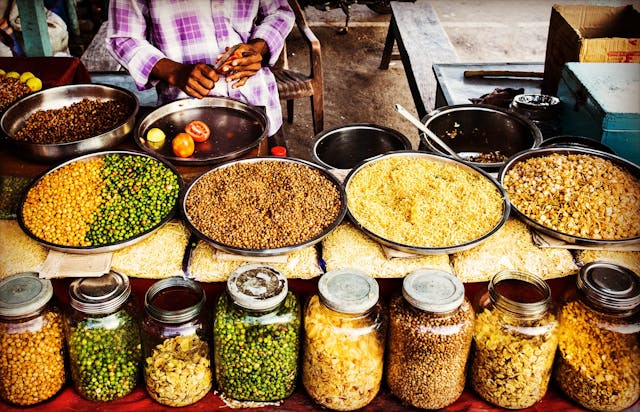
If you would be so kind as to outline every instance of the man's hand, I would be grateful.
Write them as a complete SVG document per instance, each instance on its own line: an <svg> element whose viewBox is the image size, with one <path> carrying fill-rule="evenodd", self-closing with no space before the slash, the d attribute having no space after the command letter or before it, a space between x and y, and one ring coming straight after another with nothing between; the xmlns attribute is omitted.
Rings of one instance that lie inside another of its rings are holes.
<svg viewBox="0 0 640 412"><path fill-rule="evenodd" d="M247 44L241 44L234 55L229 60L228 59L218 71L225 76L227 82L237 81L231 87L236 88L243 86L249 78L255 75L262 67L262 63L269 51L266 43L262 40L257 39Z"/></svg>
<svg viewBox="0 0 640 412"><path fill-rule="evenodd" d="M213 68L208 65L203 63L191 64L181 64L165 58L158 61L152 70L151 75L154 77L165 81L171 85L179 88L190 96L197 98L201 98L208 95L209 91L213 88L219 77Z"/></svg>

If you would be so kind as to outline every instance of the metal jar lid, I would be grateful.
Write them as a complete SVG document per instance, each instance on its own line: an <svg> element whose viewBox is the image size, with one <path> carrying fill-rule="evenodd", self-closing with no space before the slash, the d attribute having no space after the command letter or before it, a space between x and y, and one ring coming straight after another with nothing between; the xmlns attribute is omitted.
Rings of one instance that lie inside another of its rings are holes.
<svg viewBox="0 0 640 412"><path fill-rule="evenodd" d="M331 309L342 313L353 314L360 314L365 312L372 308L378 301L379 295L379 288L377 282L368 274L363 271L349 268L350 269L341 269L325 273L320 279L318 284L319 292L319 296L324 305Z"/></svg>
<svg viewBox="0 0 640 412"><path fill-rule="evenodd" d="M78 279L72 282L69 289L70 301L70 306L79 311L90 314L108 314L117 311L127 300L131 293L131 287L128 277L115 271L112 271L99 277L88 277Z"/></svg>
<svg viewBox="0 0 640 412"><path fill-rule="evenodd" d="M459 308L463 304L465 293L464 286L460 280L455 276L445 271L429 269L419 269L409 274L404 278L402 292L404 297L412 306L425 311L437 313L444 313L451 312Z"/></svg>
<svg viewBox="0 0 640 412"><path fill-rule="evenodd" d="M205 306L206 300L206 296L201 286L192 280L185 278L176 276L160 280L156 282L146 291L144 304L146 312L153 318L159 321L169 323L183 323L189 321L199 315ZM171 309L164 308L154 303L155 299L165 293L169 293L168 298L175 298L170 294L177 293L186 293L184 292L193 294L194 299L187 302L173 302L171 303L182 307Z"/></svg>
<svg viewBox="0 0 640 412"><path fill-rule="evenodd" d="M16 318L37 313L41 308L47 304L53 295L53 287L50 280L46 279L40 279L37 273L31 272L26 272L8 276L0 281L0 316L8 318Z"/></svg>
<svg viewBox="0 0 640 412"><path fill-rule="evenodd" d="M640 309L640 279L638 275L626 267L606 262L591 262L583 266L578 275L576 283L578 289L591 305L599 309L621 311L619 312L634 311Z"/></svg>
<svg viewBox="0 0 640 412"><path fill-rule="evenodd" d="M257 311L266 311L274 309L284 301L288 292L288 285L286 277L276 269L268 266L256 264L248 264L240 267L231 274L227 281L227 291L235 303L242 308Z"/></svg>

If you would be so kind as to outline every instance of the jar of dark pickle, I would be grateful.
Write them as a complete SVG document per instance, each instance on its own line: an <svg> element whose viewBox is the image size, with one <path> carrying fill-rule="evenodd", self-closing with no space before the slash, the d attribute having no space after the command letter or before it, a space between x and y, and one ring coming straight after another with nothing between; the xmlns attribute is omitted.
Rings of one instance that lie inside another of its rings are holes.
<svg viewBox="0 0 640 412"><path fill-rule="evenodd" d="M209 319L206 309L206 296L200 285L190 279L179 277L173 277L159 280L149 288L145 296L145 315L142 325L142 331L144 351L144 375L147 392L156 401L161 404L176 407L190 405L202 399L212 389L212 377L210 351L210 333L207 327Z"/></svg>
<svg viewBox="0 0 640 412"><path fill-rule="evenodd" d="M467 362L472 340L475 314L471 304L465 297L465 291L462 282L452 274L440 270L420 269L409 274L403 279L402 295L398 294L392 297L389 310L389 332L387 362L387 382L392 393L405 403L422 409L438 409L446 407L456 401L463 392L466 379Z"/></svg>
<svg viewBox="0 0 640 412"><path fill-rule="evenodd" d="M82 397L94 401L106 402L120 398L132 392L138 383L141 354L141 346L139 328L139 315L128 277L112 270L103 276L82 278L73 281L69 287L70 309L65 317L65 332L68 345L71 375L76 390Z"/></svg>
<svg viewBox="0 0 640 412"><path fill-rule="evenodd" d="M302 381L307 392L316 403L334 410L347 411L361 408L369 404L378 393L383 375L384 353L387 323L386 314L379 300L379 291L377 281L366 273L355 269L346 269L327 272L320 278L318 286L319 293L311 297L307 302L304 315L304 326L305 330Z"/></svg>
<svg viewBox="0 0 640 412"><path fill-rule="evenodd" d="M29 272L12 275L0 280L0 399L18 406L29 406L48 400L60 391L65 382L66 376L65 371L63 317L53 301L53 288L49 280L39 279L37 273Z"/></svg>
<svg viewBox="0 0 640 412"><path fill-rule="evenodd" d="M582 267L576 279L576 284L565 297L559 311L559 332L558 354L554 369L554 380L563 392L570 398L586 408L597 411L620 411L630 407L638 401L640 394L640 279L638 274L623 266L605 262L592 262Z"/></svg>
<svg viewBox="0 0 640 412"><path fill-rule="evenodd" d="M213 328L214 342L214 362L217 383L224 396L237 400L250 401L274 401L283 399L291 395L294 390L298 372L298 364L301 315L298 301L295 295L288 290L287 280L283 274L271 267L260 265L244 265L232 273L228 279L226 290L220 297L216 305Z"/></svg>
<svg viewBox="0 0 640 412"><path fill-rule="evenodd" d="M493 276L488 286L488 293L480 304L474 330L474 344L470 372L470 383L474 390L488 402L504 408L517 409L529 407L543 398L547 390L558 339L557 326L558 322L552 309L551 292L549 286L542 278L530 273L515 271L503 271Z"/></svg>

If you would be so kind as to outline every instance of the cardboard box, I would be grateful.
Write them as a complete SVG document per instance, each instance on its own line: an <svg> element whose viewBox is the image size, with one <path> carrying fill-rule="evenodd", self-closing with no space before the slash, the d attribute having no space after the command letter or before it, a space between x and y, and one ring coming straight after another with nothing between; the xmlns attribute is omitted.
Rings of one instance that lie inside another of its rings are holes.
<svg viewBox="0 0 640 412"><path fill-rule="evenodd" d="M556 95L557 89L564 64L568 62L640 63L640 13L630 5L618 7L579 5L571 6L554 5L552 8L547 42L542 93Z"/></svg>

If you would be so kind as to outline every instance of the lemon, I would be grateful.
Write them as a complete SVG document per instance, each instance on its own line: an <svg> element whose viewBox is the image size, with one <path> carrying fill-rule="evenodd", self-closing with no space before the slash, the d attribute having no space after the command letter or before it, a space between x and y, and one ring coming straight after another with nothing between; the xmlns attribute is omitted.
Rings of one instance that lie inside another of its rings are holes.
<svg viewBox="0 0 640 412"><path fill-rule="evenodd" d="M42 82L39 78L35 77L31 77L33 78L29 78L26 82L26 85L34 92L38 91L42 89Z"/></svg>
<svg viewBox="0 0 640 412"><path fill-rule="evenodd" d="M156 143L158 142L162 142L165 140L166 136L164 132L161 129L157 128L151 128L147 133L147 141Z"/></svg>
<svg viewBox="0 0 640 412"><path fill-rule="evenodd" d="M34 78L36 76L32 73L27 71L27 72L22 73L19 78L22 83L26 83L30 78Z"/></svg>
<svg viewBox="0 0 640 412"><path fill-rule="evenodd" d="M14 78L19 79L20 75L19 73L14 71L9 71L11 72L6 73L6 77Z"/></svg>
<svg viewBox="0 0 640 412"><path fill-rule="evenodd" d="M4 76L6 73L6 71L2 69L0 69L0 76Z"/></svg>

